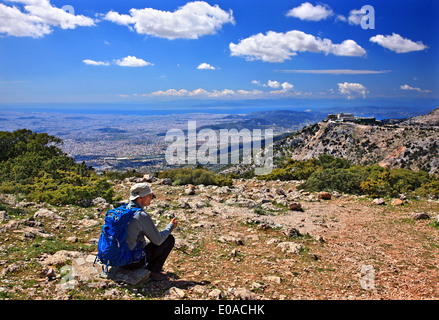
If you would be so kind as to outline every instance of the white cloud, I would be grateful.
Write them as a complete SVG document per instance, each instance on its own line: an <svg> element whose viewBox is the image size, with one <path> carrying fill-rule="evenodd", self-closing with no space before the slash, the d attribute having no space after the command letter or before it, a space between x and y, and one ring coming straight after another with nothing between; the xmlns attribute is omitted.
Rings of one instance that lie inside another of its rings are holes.
<svg viewBox="0 0 439 320"><path fill-rule="evenodd" d="M280 89L266 92L258 90L245 90L241 89L237 90L228 89L207 91L207 90L200 88L192 91L184 89L177 90L175 89L169 89L165 91L156 91L149 94L144 94L141 96L148 97L181 97L204 98L269 98L283 96L296 96L301 94L300 92L296 92L292 90L294 86L288 82L280 83L276 81L271 81L272 87ZM261 86L267 87L269 86L265 84Z"/></svg>
<svg viewBox="0 0 439 320"><path fill-rule="evenodd" d="M415 87L412 87L406 84L399 87L403 90L412 90L417 91L421 93L429 93L432 91L428 90L423 90L419 88Z"/></svg>
<svg viewBox="0 0 439 320"><path fill-rule="evenodd" d="M184 89L179 90L173 89L169 89L165 91L157 91L150 94L152 96L162 96L183 97L204 97L215 98L229 96L234 96L238 93L229 89L225 89L221 91L215 90L209 92L200 88L195 90L191 91Z"/></svg>
<svg viewBox="0 0 439 320"><path fill-rule="evenodd" d="M321 39L297 30L293 30L286 33L281 33L270 31L265 34L260 33L241 40L238 44L230 43L229 46L232 56L244 56L248 60L260 60L273 63L278 62L283 62L294 56L299 52L304 52L306 51L318 53L333 54L339 56L363 56L367 52L353 40L346 40L339 44L334 44L330 39Z"/></svg>
<svg viewBox="0 0 439 320"><path fill-rule="evenodd" d="M284 91L288 91L292 90L294 86L291 84L287 82L285 82L281 84L282 87Z"/></svg>
<svg viewBox="0 0 439 320"><path fill-rule="evenodd" d="M152 66L153 64L142 59L138 58L137 58L134 56L128 56L121 59L115 60L115 63L120 66L129 67L135 67Z"/></svg>
<svg viewBox="0 0 439 320"><path fill-rule="evenodd" d="M336 22L340 21L345 22L346 22L349 20L343 15L340 14L336 16L335 19Z"/></svg>
<svg viewBox="0 0 439 320"><path fill-rule="evenodd" d="M307 2L301 4L301 5L290 10L287 14L288 17L296 17L302 20L317 21L323 20L334 14L332 10L328 5L319 5L313 6L311 3Z"/></svg>
<svg viewBox="0 0 439 320"><path fill-rule="evenodd" d="M268 80L266 84L262 83L258 80L253 80L252 83L253 84L264 87L269 87L273 89L275 89L282 88L282 89L274 91L270 91L270 93L283 93L290 92L293 88L295 86L287 82L280 83L279 81L273 80Z"/></svg>
<svg viewBox="0 0 439 320"><path fill-rule="evenodd" d="M367 90L366 87L361 84L357 83L350 83L347 82L343 83L338 83L338 90L341 94L346 95L348 99L352 99L356 96L360 96L364 98L366 97Z"/></svg>
<svg viewBox="0 0 439 320"><path fill-rule="evenodd" d="M131 9L129 15L125 14L120 14L113 11L108 12L103 19L119 24L129 26L133 25L136 32L140 34L152 35L158 37L170 39L184 38L187 39L196 39L201 36L216 33L226 23L235 23L232 11L227 12L223 10L217 5L212 6L203 1L190 2L179 8L173 12L157 10L152 8L138 9Z"/></svg>
<svg viewBox="0 0 439 320"><path fill-rule="evenodd" d="M391 35L385 36L381 35L377 35L370 38L370 41L377 43L382 46L397 53L405 53L415 51L420 51L424 50L428 47L421 42L414 42L411 40L404 38L398 34L394 33Z"/></svg>
<svg viewBox="0 0 439 320"><path fill-rule="evenodd" d="M15 6L10 7L0 3L0 33L4 33L10 36L39 38L51 33L53 26L60 27L63 29L73 29L79 26L91 26L95 25L95 21L88 17L81 15L76 15L51 5L49 0L8 0L10 1L24 5L24 12Z"/></svg>
<svg viewBox="0 0 439 320"><path fill-rule="evenodd" d="M109 66L110 64L109 62L97 61L92 60L88 59L86 59L82 61L84 63L88 65L101 66Z"/></svg>
<svg viewBox="0 0 439 320"><path fill-rule="evenodd" d="M214 67L207 63L201 63L197 68L197 69L208 70L215 70L215 67Z"/></svg>
<svg viewBox="0 0 439 320"><path fill-rule="evenodd" d="M278 88L282 85L277 81L274 81L268 80L267 85L268 87L273 88Z"/></svg>
<svg viewBox="0 0 439 320"><path fill-rule="evenodd" d="M366 13L365 11L359 10L353 9L355 10L351 10L348 18L347 21L352 25L359 25L361 24L361 20ZM341 20L345 21L347 20L340 19Z"/></svg>

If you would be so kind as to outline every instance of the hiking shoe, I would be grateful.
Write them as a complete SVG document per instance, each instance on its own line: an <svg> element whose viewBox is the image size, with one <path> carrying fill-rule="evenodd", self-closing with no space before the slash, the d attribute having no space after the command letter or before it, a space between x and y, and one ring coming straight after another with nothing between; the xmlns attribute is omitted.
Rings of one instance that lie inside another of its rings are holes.
<svg viewBox="0 0 439 320"><path fill-rule="evenodd" d="M160 272L151 272L150 276L149 278L153 281L161 281L166 280L168 279L167 275L164 274Z"/></svg>

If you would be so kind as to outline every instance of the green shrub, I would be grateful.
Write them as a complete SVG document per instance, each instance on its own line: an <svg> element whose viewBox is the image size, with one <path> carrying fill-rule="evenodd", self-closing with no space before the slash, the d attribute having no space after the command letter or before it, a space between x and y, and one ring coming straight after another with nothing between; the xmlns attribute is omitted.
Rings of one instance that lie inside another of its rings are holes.
<svg viewBox="0 0 439 320"><path fill-rule="evenodd" d="M427 172L421 171L416 172L408 169L390 169L374 166L371 170L369 177L361 183L361 189L367 194L373 197L378 197L387 196L394 197L400 194L411 194L417 189L421 188L423 185L429 183L431 178Z"/></svg>
<svg viewBox="0 0 439 320"><path fill-rule="evenodd" d="M25 129L12 132L0 132L0 191L6 193L20 193L31 200L45 202L52 204L81 204L100 196L110 202L114 194L110 184L106 179L100 178L92 168L86 166L84 162L80 164L76 163L73 158L67 156L57 145L62 144L62 140L44 133L36 133Z"/></svg>
<svg viewBox="0 0 439 320"><path fill-rule="evenodd" d="M305 180L309 178L314 172L323 170L328 169L348 169L350 166L350 162L347 160L339 158L324 154L316 158L301 161L289 159L285 163L281 164L278 168L273 169L271 173L267 175L262 175L258 176L258 179L263 180L281 180L285 181L290 180Z"/></svg>
<svg viewBox="0 0 439 320"><path fill-rule="evenodd" d="M201 184L206 185L229 186L229 187L233 185L232 178L218 174L216 174L209 170L201 167L198 167L194 169L186 168L180 168L168 170L163 171L157 174L157 177L162 179L166 178L170 178L173 182L174 185L185 185L190 184L197 185Z"/></svg>
<svg viewBox="0 0 439 320"><path fill-rule="evenodd" d="M335 191L352 194L362 194L361 183L367 176L368 174L367 170L362 169L358 167L354 167L349 169L338 169L332 168L314 172L307 180L307 181L299 186L299 188L312 192L325 191Z"/></svg>

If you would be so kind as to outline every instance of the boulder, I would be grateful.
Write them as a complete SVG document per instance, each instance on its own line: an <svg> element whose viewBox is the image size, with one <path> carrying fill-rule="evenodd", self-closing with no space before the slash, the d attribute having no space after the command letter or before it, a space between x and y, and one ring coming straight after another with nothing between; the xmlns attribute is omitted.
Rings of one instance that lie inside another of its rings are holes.
<svg viewBox="0 0 439 320"><path fill-rule="evenodd" d="M296 229L292 227L288 227L286 228L285 228L281 231L288 237L296 237L301 236L301 233Z"/></svg>
<svg viewBox="0 0 439 320"><path fill-rule="evenodd" d="M412 218L416 220L425 219L430 219L430 216L426 213L413 213L412 216Z"/></svg>
<svg viewBox="0 0 439 320"><path fill-rule="evenodd" d="M236 298L242 300L255 300L259 297L256 294L244 288L232 288L231 290L230 288L230 293Z"/></svg>
<svg viewBox="0 0 439 320"><path fill-rule="evenodd" d="M185 189L185 193L188 195L195 195L195 187L193 186L189 186L189 187Z"/></svg>
<svg viewBox="0 0 439 320"><path fill-rule="evenodd" d="M144 268L140 268L132 270L128 270L123 268L119 268L116 272L114 277L111 276L112 272L111 273L111 269L109 273L110 278L117 282L121 282L126 283L132 285L136 285L140 283L146 282L149 278L151 272L148 269Z"/></svg>
<svg viewBox="0 0 439 320"><path fill-rule="evenodd" d="M221 299L223 296L223 295L221 291L222 290L217 289L213 289L208 295L209 298L217 300Z"/></svg>
<svg viewBox="0 0 439 320"><path fill-rule="evenodd" d="M233 243L239 245L243 245L243 242L241 238L238 238L234 236L228 235L223 235L218 238L218 241L224 243Z"/></svg>
<svg viewBox="0 0 439 320"><path fill-rule="evenodd" d="M399 199L394 199L393 201L392 199L391 205L395 206L399 206L403 204L403 200Z"/></svg>
<svg viewBox="0 0 439 320"><path fill-rule="evenodd" d="M270 219L265 217L261 217L257 216L258 217L248 218L246 222L250 224L254 224L258 225L259 228L266 230L267 229L280 228L283 226L282 225L277 223Z"/></svg>
<svg viewBox="0 0 439 320"><path fill-rule="evenodd" d="M166 295L168 299L177 300L185 299L186 295L185 291L179 288L175 287L172 287L166 291L165 294Z"/></svg>
<svg viewBox="0 0 439 320"><path fill-rule="evenodd" d="M0 222L7 220L9 220L9 216L8 216L6 211L0 211Z"/></svg>
<svg viewBox="0 0 439 320"><path fill-rule="evenodd" d="M283 243L279 243L277 247L281 249L282 252L289 254L299 254L302 249L303 251L304 247L303 245L292 242L281 242Z"/></svg>
<svg viewBox="0 0 439 320"><path fill-rule="evenodd" d="M263 277L263 280L279 284L281 284L282 280L279 276L265 276L267 277Z"/></svg>
<svg viewBox="0 0 439 320"><path fill-rule="evenodd" d="M104 198L100 197L98 197L92 200L93 206L96 206L100 212L105 212L113 208L113 206L108 203L107 202Z"/></svg>
<svg viewBox="0 0 439 320"><path fill-rule="evenodd" d="M145 182L149 183L154 182L158 179L152 174L144 174L143 178L143 182Z"/></svg>
<svg viewBox="0 0 439 320"><path fill-rule="evenodd" d="M377 205L385 205L385 200L382 198L375 198L372 202L372 204Z"/></svg>
<svg viewBox="0 0 439 320"><path fill-rule="evenodd" d="M164 185L172 185L172 179L168 178L165 178L161 180L159 184Z"/></svg>
<svg viewBox="0 0 439 320"><path fill-rule="evenodd" d="M282 196L285 196L286 194L284 190L279 188L275 189L275 194Z"/></svg>
<svg viewBox="0 0 439 320"><path fill-rule="evenodd" d="M45 208L41 208L43 209L39 209L34 215L34 218L46 218L56 220L63 220L64 218L58 215L52 211Z"/></svg>
<svg viewBox="0 0 439 320"><path fill-rule="evenodd" d="M61 250L52 255L43 254L43 255L40 259L39 263L43 265L44 266L49 266L62 265L71 260L74 259L81 257L82 255L81 253L77 251L73 251Z"/></svg>
<svg viewBox="0 0 439 320"><path fill-rule="evenodd" d="M295 202L288 204L288 209L294 211L303 211L303 210L300 203L296 202Z"/></svg>
<svg viewBox="0 0 439 320"><path fill-rule="evenodd" d="M318 196L318 199L325 200L330 200L331 198L331 194L327 192L320 192Z"/></svg>

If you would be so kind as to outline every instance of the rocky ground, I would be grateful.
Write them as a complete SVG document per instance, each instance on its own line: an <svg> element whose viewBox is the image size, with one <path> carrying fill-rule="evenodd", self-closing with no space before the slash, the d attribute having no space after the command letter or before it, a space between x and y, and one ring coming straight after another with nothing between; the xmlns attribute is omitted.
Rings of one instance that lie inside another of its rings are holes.
<svg viewBox="0 0 439 320"><path fill-rule="evenodd" d="M272 182L236 179L233 187L195 186L171 186L167 180L156 180L150 183L157 197L147 210L162 229L173 216L179 220L179 230L175 230L176 245L165 265L170 280L135 284L120 283L103 277L101 271L91 267L97 250L97 243L105 213L111 206L102 199L95 199L92 206L85 208L70 206L57 207L20 201L3 194L0 199L7 204L0 218L0 299L265 299L439 299L439 202L430 200L406 200L384 199L380 201L362 197L336 194L312 194L297 191L298 182ZM115 183L115 191L126 199L130 186L142 178Z"/></svg>

